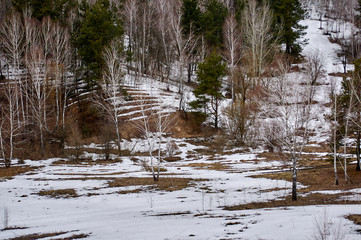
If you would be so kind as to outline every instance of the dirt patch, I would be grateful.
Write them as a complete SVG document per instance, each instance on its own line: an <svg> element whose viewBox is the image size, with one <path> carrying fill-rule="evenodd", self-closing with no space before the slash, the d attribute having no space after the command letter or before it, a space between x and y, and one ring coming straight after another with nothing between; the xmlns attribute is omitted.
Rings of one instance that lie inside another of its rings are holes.
<svg viewBox="0 0 361 240"><path fill-rule="evenodd" d="M37 195L41 196L45 196L53 198L71 198L78 197L78 195L74 189L59 189L57 190L43 190L37 193Z"/></svg>
<svg viewBox="0 0 361 240"><path fill-rule="evenodd" d="M130 177L128 178L122 178L111 181L108 182L108 186L111 187L116 187L139 186L147 186L147 189L152 189L164 191L175 191L184 189L188 187L194 186L196 181L208 181L205 179L179 178L174 177L170 177L160 178L158 182L156 182L151 178L142 178Z"/></svg>
<svg viewBox="0 0 361 240"><path fill-rule="evenodd" d="M30 172L36 169L37 169L37 167L21 166L13 166L9 168L1 167L0 170L0 181L1 179L1 178L8 179L9 179L17 175L18 175Z"/></svg>

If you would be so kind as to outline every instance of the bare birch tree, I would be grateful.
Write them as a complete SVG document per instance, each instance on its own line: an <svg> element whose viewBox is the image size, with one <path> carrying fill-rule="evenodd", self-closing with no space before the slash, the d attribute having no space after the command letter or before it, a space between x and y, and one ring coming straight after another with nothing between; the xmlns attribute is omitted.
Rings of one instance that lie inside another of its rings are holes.
<svg viewBox="0 0 361 240"><path fill-rule="evenodd" d="M163 49L164 55L164 60L165 70L166 76L167 88L169 91L169 79L170 71L171 53L170 48L172 45L170 35L170 30L171 30L169 22L170 22L171 8L170 2L167 0L156 0L156 9L157 19L156 21L158 30L160 34L161 45Z"/></svg>
<svg viewBox="0 0 361 240"><path fill-rule="evenodd" d="M304 148L308 141L309 131L309 125L313 115L313 111L309 97L309 84L300 82L295 75L291 76L284 71L279 77L273 79L276 81L269 93L271 97L266 101L272 104L268 104L264 103L264 114L267 120L264 126L264 132L272 132L272 135L277 137L277 145L265 137L264 139L266 143L275 146L280 147L282 154L289 159L291 163L292 179L292 200L297 200L297 181L298 163Z"/></svg>
<svg viewBox="0 0 361 240"><path fill-rule="evenodd" d="M270 31L272 31L272 14L269 6L267 3L263 3L261 6L257 6L257 0L250 0L246 6L243 12L244 20L243 33L244 41L250 55L250 72L251 76L259 81L264 69L267 59L274 48L275 44L278 41L272 37L276 35Z"/></svg>
<svg viewBox="0 0 361 240"><path fill-rule="evenodd" d="M152 174L154 181L158 181L159 179L162 160L164 149L167 146L163 146L162 143L165 134L170 131L174 123L174 118L167 110L165 104L159 99L159 105L148 108L145 98L141 98L139 104L141 111L141 115L140 119L134 122L134 125L142 134L144 136L149 155Z"/></svg>
<svg viewBox="0 0 361 240"><path fill-rule="evenodd" d="M126 46L127 50L128 58L128 63L129 65L128 70L128 74L129 72L129 67L132 69L133 65L134 58L133 57L136 45L137 23L137 17L138 11L137 0L127 0L124 4L123 10L123 14L125 17L125 25L128 38L128 45Z"/></svg>
<svg viewBox="0 0 361 240"><path fill-rule="evenodd" d="M30 52L26 55L27 59L26 62L30 77L30 85L29 89L30 93L27 100L28 100L32 111L33 120L38 129L39 133L41 152L44 156L45 144L44 135L47 128L47 116L47 101L50 93L47 89L46 79L44 75L46 67L45 68L46 61L44 51L42 47L36 45L29 48Z"/></svg>
<svg viewBox="0 0 361 240"><path fill-rule="evenodd" d="M182 14L181 5L179 1L175 1L177 2L173 8L173 13L171 19L170 17L171 31L172 37L174 40L176 50L176 54L179 64L178 62L179 67L177 76L178 78L178 83L179 105L179 109L184 111L184 84L186 80L184 74L186 66L188 65L191 57L192 52L196 46L197 40L191 31L188 36L185 37L183 34L182 19Z"/></svg>
<svg viewBox="0 0 361 240"><path fill-rule="evenodd" d="M49 39L49 53L51 57L51 64L50 68L53 81L52 84L55 89L55 97L56 119L56 127L58 127L61 119L63 132L64 131L65 125L65 118L66 104L68 93L69 86L68 79L68 74L70 62L70 35L67 29L61 26L59 22L51 23L51 35Z"/></svg>
<svg viewBox="0 0 361 240"><path fill-rule="evenodd" d="M4 160L6 167L10 167L14 152L15 143L15 139L20 133L20 131L23 125L23 122L18 120L20 116L20 110L17 103L19 100L18 96L20 91L19 87L16 83L12 84L8 82L3 88L4 92L3 92L6 102L0 105L2 112L0 127L0 145L2 153L2 156Z"/></svg>
<svg viewBox="0 0 361 240"><path fill-rule="evenodd" d="M21 20L20 14L14 11L11 12L11 13L1 26L1 37L4 48L5 55L8 61L12 68L12 74L13 74L12 78L15 80L21 90L23 84L21 78L21 73L22 56L24 52L24 47L23 43L24 39L24 35L23 26ZM18 91L16 91L15 93L19 101L16 101L17 106L19 103L22 110L17 113L22 115L23 120L26 118L23 95ZM17 119L20 121L20 118Z"/></svg>
<svg viewBox="0 0 361 240"><path fill-rule="evenodd" d="M228 65L229 73L228 87L231 92L232 100L235 100L235 75L236 67L240 61L242 56L241 53L241 35L237 21L234 15L230 15L226 18L223 30L224 40L224 46L225 50L223 52L223 58L227 61Z"/></svg>
<svg viewBox="0 0 361 240"><path fill-rule="evenodd" d="M336 83L334 79L331 82L330 94L332 99L333 105L333 110L332 108L333 116L332 132L333 150L333 162L335 181L335 185L339 185L339 183L337 171L337 140L338 120L337 113L338 109L336 87Z"/></svg>
<svg viewBox="0 0 361 240"><path fill-rule="evenodd" d="M96 98L96 103L104 109L110 117L114 125L115 132L116 130L118 154L122 153L121 152L121 147L120 143L121 141L120 134L119 130L120 124L118 116L121 110L120 107L122 100L120 91L123 74L122 69L122 65L123 65L120 52L121 50L121 46L118 41L114 40L109 47L105 48L103 55L105 66L103 73L103 77L104 83L102 87L103 96Z"/></svg>

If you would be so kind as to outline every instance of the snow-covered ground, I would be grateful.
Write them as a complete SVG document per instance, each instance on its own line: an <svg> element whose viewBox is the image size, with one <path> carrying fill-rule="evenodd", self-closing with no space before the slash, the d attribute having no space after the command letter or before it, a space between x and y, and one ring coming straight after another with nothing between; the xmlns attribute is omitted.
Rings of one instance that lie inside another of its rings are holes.
<svg viewBox="0 0 361 240"><path fill-rule="evenodd" d="M327 222L330 229L330 236L339 234L349 239L361 239L357 231L359 227L343 217L349 214L361 214L361 205L342 205L310 206L234 211L227 211L222 207L255 202L261 202L281 199L290 194L291 182L249 177L255 175L285 168L282 161L263 161L257 157L257 152L249 152L243 153L231 152L216 156L212 160L196 151L203 147L196 145L185 139L174 139L179 148L177 155L183 160L174 162L167 162L162 165L167 171L163 178L193 178L192 184L186 188L172 192L156 190L142 186L109 187L109 181L129 177L150 177L149 172L144 171L141 161L135 162L131 157L121 157L121 161L103 164L53 164L60 159L49 159L41 161L25 161L26 165L40 167L30 173L18 175L11 179L0 180L0 230L8 222L8 227L13 229L0 231L0 239L8 239L28 234L64 232L55 238L64 238L79 234L89 234L88 239L294 239L312 239L317 230L317 223ZM325 60L325 69L327 73L341 72L342 68L335 53L339 46L331 43L318 27L320 22L313 20L305 20L301 23L308 26L307 36L309 43L303 51L306 56L318 51L322 54ZM61 189L75 189L77 197L52 198L38 195L41 190L58 190ZM319 103L327 102L330 78L326 73L322 83L316 91ZM329 130L322 117L313 124L319 130L317 135L312 138L316 143L325 140L325 134ZM147 79L152 84L137 86L140 90L149 92L153 95L159 95L159 88L165 88L164 82L156 86L154 81ZM135 152L143 152L141 140L123 142L123 149L131 149ZM164 97L163 101L172 106L177 108L176 87L170 87L173 92ZM207 165L215 162L225 165L228 169L218 170L207 169ZM85 157L95 160L102 157L94 153L87 153ZM353 189L353 198L360 198L360 191ZM99 150L99 146L93 144L85 147ZM320 108L320 115L324 116L327 108ZM331 191L322 194L333 194L337 192ZM339 87L342 79L337 79ZM120 195L119 191L129 191ZM323 152L315 155L324 156ZM146 160L145 156L138 159ZM126 80L131 83L129 76ZM50 237L41 239L55 239Z"/></svg>

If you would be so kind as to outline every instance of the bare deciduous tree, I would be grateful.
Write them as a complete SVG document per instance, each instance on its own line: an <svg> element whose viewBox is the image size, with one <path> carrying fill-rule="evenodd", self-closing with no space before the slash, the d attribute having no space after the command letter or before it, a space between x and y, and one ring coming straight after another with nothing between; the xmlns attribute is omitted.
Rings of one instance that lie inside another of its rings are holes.
<svg viewBox="0 0 361 240"><path fill-rule="evenodd" d="M332 99L333 105L333 111L332 109L333 115L333 123L334 121L332 128L332 137L333 145L332 143L333 151L333 162L335 181L335 185L339 185L339 183L337 171L337 132L338 128L337 119L338 121L337 114L338 109L336 87L336 83L333 78L333 80L331 83L330 94Z"/></svg>
<svg viewBox="0 0 361 240"><path fill-rule="evenodd" d="M17 103L19 100L18 96L20 91L19 86L15 83L6 83L3 87L3 95L5 99L5 103L3 102L0 106L2 111L0 128L0 145L2 153L2 156L4 160L6 167L10 167L14 152L15 143L15 139L20 133L23 125L23 121L18 121L20 109Z"/></svg>
<svg viewBox="0 0 361 240"><path fill-rule="evenodd" d="M231 95L233 100L235 100L235 78L235 71L237 66L241 59L241 34L238 28L239 27L234 15L230 15L226 18L223 30L224 40L225 49L223 53L223 57L227 60L229 72L229 77L228 86L231 91Z"/></svg>
<svg viewBox="0 0 361 240"><path fill-rule="evenodd" d="M159 99L159 106L155 106L150 108L147 108L145 99L141 98L139 104L142 115L139 120L134 122L134 125L142 134L144 136L149 155L152 174L154 181L158 181L159 179L161 165L162 161L163 153L166 147L162 145L162 142L166 133L169 132L174 124L174 118L167 110L165 105ZM156 152L156 155L153 153Z"/></svg>
<svg viewBox="0 0 361 240"><path fill-rule="evenodd" d="M50 71L53 80L52 84L55 89L55 95L56 117L56 127L60 126L59 125L60 119L62 119L62 129L64 133L65 127L65 114L67 103L66 105L67 99L69 86L68 79L68 74L70 62L70 35L67 29L61 26L59 22L51 23L51 35L49 39L49 53L51 57Z"/></svg>
<svg viewBox="0 0 361 240"><path fill-rule="evenodd" d="M156 23L157 21L157 28L160 34L161 45L163 49L164 55L164 61L166 76L167 88L169 91L169 79L170 71L171 53L170 48L172 45L171 41L172 39L170 37L171 25L169 24L172 11L171 10L171 6L169 1L167 0L156 0L156 10L157 18Z"/></svg>
<svg viewBox="0 0 361 240"><path fill-rule="evenodd" d="M23 43L24 39L24 35L23 26L21 20L20 14L14 11L12 11L5 20L1 26L1 36L2 44L4 48L5 55L9 63L12 68L12 72L13 76L12 77L16 82L21 89L22 87L22 81L20 75L20 71L21 71L20 67L22 63L22 56L24 52L24 47ZM16 97L20 100L15 102L20 105L22 110L17 113L22 114L22 118L25 119L25 112L23 95L17 90ZM20 118L17 119L20 120Z"/></svg>
<svg viewBox="0 0 361 240"><path fill-rule="evenodd" d="M102 87L103 96L97 97L95 102L105 110L110 117L114 125L114 128L116 132L117 140L118 154L121 154L120 135L119 129L120 125L118 116L121 110L120 107L121 103L120 92L122 79L123 75L122 68L122 61L120 53L121 49L119 41L114 40L109 47L105 48L103 55L104 60L105 64L105 68L103 71L103 77L104 83Z"/></svg>
<svg viewBox="0 0 361 240"><path fill-rule="evenodd" d="M266 2L260 6L257 6L257 0L249 0L243 12L244 22L243 31L243 36L245 41L245 45L248 49L250 56L250 75L258 81L265 67L267 58L271 52L274 48L277 40L272 37L278 34L272 33L272 14L269 6Z"/></svg>
<svg viewBox="0 0 361 240"><path fill-rule="evenodd" d="M323 77L325 73L324 68L324 59L322 55L319 51L315 51L314 53L307 57L307 61L305 65L306 79L308 81L307 85L309 86L310 93L309 91L309 98L312 99L314 98L317 83L318 80Z"/></svg>
<svg viewBox="0 0 361 240"><path fill-rule="evenodd" d="M186 67L189 63L191 56L193 50L196 46L197 41L191 31L187 37L183 36L182 17L181 4L177 0L175 5L174 3L172 17L170 18L171 30L172 37L174 41L175 45L176 53L179 64L178 75L177 73L178 81L179 107L180 110L184 110L184 84L185 80L184 71Z"/></svg>
<svg viewBox="0 0 361 240"><path fill-rule="evenodd" d="M27 58L26 62L30 77L30 83L28 99L32 112L33 120L38 129L39 133L41 150L42 155L44 155L45 145L44 132L47 128L47 101L50 93L47 88L46 80L44 74L46 70L46 61L44 51L42 47L34 45L30 48L27 54L26 58Z"/></svg>
<svg viewBox="0 0 361 240"><path fill-rule="evenodd" d="M273 80L277 81L273 84L273 88L269 89L269 97L266 101L272 104L264 103L263 110L264 117L269 120L264 124L264 128L268 128L266 132L272 132L273 136L277 136L277 145L282 149L282 154L290 160L292 173L292 200L297 200L297 179L298 163L304 148L308 141L309 133L309 125L314 113L309 96L309 84L302 83L296 76L291 76L284 71L279 77L278 77ZM268 138L264 138L267 144L274 145L272 142L267 142ZM286 70L288 68L282 68Z"/></svg>
<svg viewBox="0 0 361 240"><path fill-rule="evenodd" d="M125 16L126 22L125 20L125 25L127 33L128 41L128 45L126 46L127 50L128 58L128 62L129 66L128 69L128 74L129 72L129 67L131 68L133 67L133 57L135 49L134 49L136 45L135 40L136 42L137 26L137 17L138 11L137 0L127 0L124 4L123 11L123 15Z"/></svg>

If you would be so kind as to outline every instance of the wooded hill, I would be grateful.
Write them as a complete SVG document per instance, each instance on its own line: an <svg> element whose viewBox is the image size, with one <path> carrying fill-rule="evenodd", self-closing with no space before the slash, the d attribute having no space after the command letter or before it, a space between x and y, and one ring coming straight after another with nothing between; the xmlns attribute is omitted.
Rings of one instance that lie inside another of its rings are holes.
<svg viewBox="0 0 361 240"><path fill-rule="evenodd" d="M8 168L12 159L19 158L61 155L65 145L80 145L85 142L94 141L108 143L113 140L121 155L120 141L124 138L146 136L150 132L165 133L171 131L168 125L177 125L166 121L160 122L156 119L175 118L170 112L178 112L178 131L189 135L202 134L209 135L210 128L216 129L228 137L231 145L263 146L270 151L290 150L296 160L310 134L316 130L310 127L312 108L315 104L314 91L323 72L322 57L318 53L306 59L300 53L308 40L303 38L306 28L299 22L311 15L317 15L326 34L341 32L341 28L351 24L353 31L347 35L330 36L331 40L341 45L338 55L344 66L344 73L334 73L344 78L342 91L334 93L335 114L328 118L329 123L337 123L330 141L336 150L342 146L342 139L356 137L360 147L360 66L358 58L360 54L359 25L360 6L358 2L353 0L344 1L252 0L171 0L80 1L48 0L44 1L32 0L2 0L0 13L1 35L1 79L0 154ZM136 88L145 83L147 79L164 84L166 88L156 96ZM300 81L286 82L284 77L291 72L305 73ZM159 96L166 95L177 102L173 106L161 104ZM356 62L354 72L347 72L347 64ZM360 150L357 146L357 157L359 161Z"/></svg>

